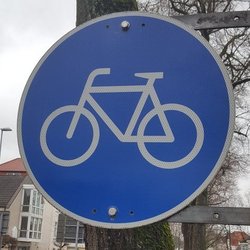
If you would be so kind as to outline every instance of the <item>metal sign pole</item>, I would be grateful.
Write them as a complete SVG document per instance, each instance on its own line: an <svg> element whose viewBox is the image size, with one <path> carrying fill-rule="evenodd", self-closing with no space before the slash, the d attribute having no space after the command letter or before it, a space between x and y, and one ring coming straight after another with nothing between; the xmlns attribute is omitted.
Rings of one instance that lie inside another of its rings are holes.
<svg viewBox="0 0 250 250"><path fill-rule="evenodd" d="M214 224L235 225L246 225L246 226L250 225L250 208L222 207L195 206L191 206L185 208L179 212L172 216L167 219L168 222L181 223L191 223Z"/></svg>
<svg viewBox="0 0 250 250"><path fill-rule="evenodd" d="M217 224L246 225L250 225L250 208L219 207L197 206L191 206L182 210L178 213L166 219L170 222L183 223L200 223ZM237 28L250 27L250 11L233 11L235 12L212 13L208 13L192 15L173 16L171 17L181 21L197 30L210 29Z"/></svg>
<svg viewBox="0 0 250 250"><path fill-rule="evenodd" d="M79 228L79 221L77 221L76 228L76 234L75 245L75 249L77 250L78 248L78 242Z"/></svg>
<svg viewBox="0 0 250 250"><path fill-rule="evenodd" d="M250 27L250 11L233 11L235 12L209 13L204 13L192 15L173 16L171 17L181 21L197 30L210 29L234 28L246 27Z"/></svg>

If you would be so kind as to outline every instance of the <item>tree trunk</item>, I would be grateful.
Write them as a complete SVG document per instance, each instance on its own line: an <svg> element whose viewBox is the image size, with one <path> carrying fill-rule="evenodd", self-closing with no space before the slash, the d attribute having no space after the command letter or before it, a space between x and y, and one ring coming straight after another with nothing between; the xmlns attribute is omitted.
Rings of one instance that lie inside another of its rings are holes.
<svg viewBox="0 0 250 250"><path fill-rule="evenodd" d="M132 249L136 249L135 243L134 234L132 229L122 230L115 230L99 228L87 225L85 225L85 244L87 250L100 250L98 249L107 250ZM110 0L77 0L77 9L76 26L80 25L85 22L89 20L105 14L122 11L133 11L137 10L137 5L135 0L118 0L114 1Z"/></svg>
<svg viewBox="0 0 250 250"><path fill-rule="evenodd" d="M182 231L184 239L184 250L206 250L206 225L204 224L189 224L183 223L182 226ZM207 189L206 189L193 201L192 205L208 205L208 198ZM202 29L201 34L209 43L210 36L209 38L209 34L207 30L203 30Z"/></svg>
<svg viewBox="0 0 250 250"><path fill-rule="evenodd" d="M191 224L183 223L182 226L182 231L184 238L184 250L206 250L206 225L204 224ZM196 198L192 203L192 205L207 205L207 190L206 190Z"/></svg>
<svg viewBox="0 0 250 250"><path fill-rule="evenodd" d="M133 229L116 230L100 228L95 227L87 225L85 225L85 245L87 250L109 250L136 249L136 243L134 231Z"/></svg>
<svg viewBox="0 0 250 250"><path fill-rule="evenodd" d="M84 237L86 250L134 250L138 249L143 250L174 250L173 240L169 226L166 222L160 222L147 226L141 228L120 230L116 229L107 229L95 227L89 225L85 225ZM136 0L77 0L77 17L76 24L77 26L89 20L99 16L115 12L128 11L134 11L138 10L137 7Z"/></svg>
<svg viewBox="0 0 250 250"><path fill-rule="evenodd" d="M136 0L77 0L77 11L76 22L76 26L80 25L85 22L96 17L116 12L129 11L136 11L138 10Z"/></svg>

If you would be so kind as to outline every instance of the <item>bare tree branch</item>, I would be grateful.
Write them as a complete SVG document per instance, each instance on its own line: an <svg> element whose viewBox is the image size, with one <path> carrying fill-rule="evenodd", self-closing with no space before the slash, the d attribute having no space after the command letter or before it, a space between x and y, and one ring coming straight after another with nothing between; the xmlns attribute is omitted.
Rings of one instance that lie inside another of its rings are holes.
<svg viewBox="0 0 250 250"><path fill-rule="evenodd" d="M245 83L250 82L250 78L245 78L247 79L243 79L233 83L232 85L233 87L234 88L240 85Z"/></svg>
<svg viewBox="0 0 250 250"><path fill-rule="evenodd" d="M247 138L247 134L243 133L239 131L235 131L233 132L239 135L243 136Z"/></svg>

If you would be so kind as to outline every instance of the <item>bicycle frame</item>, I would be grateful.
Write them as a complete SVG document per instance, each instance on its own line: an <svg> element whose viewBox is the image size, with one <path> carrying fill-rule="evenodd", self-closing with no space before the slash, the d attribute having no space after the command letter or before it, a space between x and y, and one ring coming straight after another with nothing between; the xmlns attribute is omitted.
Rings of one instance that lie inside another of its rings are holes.
<svg viewBox="0 0 250 250"><path fill-rule="evenodd" d="M156 79L163 79L163 72L135 73L136 77L147 79L147 83L143 86L139 85L125 86L100 86L96 87L92 85L95 79L99 75L106 75L110 74L110 68L99 68L91 72L88 78L70 125L66 136L68 139L72 138L77 124L81 115L81 111L87 101L110 129L119 140L123 142L136 142L140 141L149 142L174 142L174 137L172 131L162 108L162 104L161 104L156 92L154 86ZM95 100L91 95L91 93L131 93L134 92L141 92L142 94L140 98L133 114L126 129L125 133L122 133L120 129L116 125L102 108ZM144 136L139 138L138 135L132 135L133 132L148 97L149 95L156 110L163 129L165 134L166 135L160 136L151 135L149 136Z"/></svg>

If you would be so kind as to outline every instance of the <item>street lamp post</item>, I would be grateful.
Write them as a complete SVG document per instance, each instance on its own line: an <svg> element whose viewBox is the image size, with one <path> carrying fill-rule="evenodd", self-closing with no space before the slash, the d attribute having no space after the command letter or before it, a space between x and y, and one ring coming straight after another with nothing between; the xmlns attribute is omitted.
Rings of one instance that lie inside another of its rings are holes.
<svg viewBox="0 0 250 250"><path fill-rule="evenodd" d="M9 132L13 130L10 128L0 128L1 132L0 143L0 159L1 157L1 152L2 146L3 132Z"/></svg>

